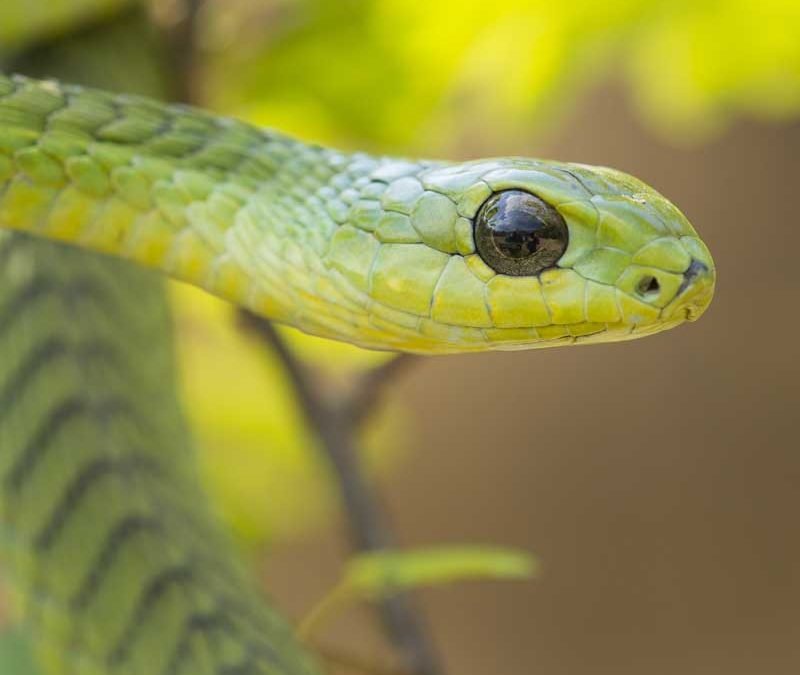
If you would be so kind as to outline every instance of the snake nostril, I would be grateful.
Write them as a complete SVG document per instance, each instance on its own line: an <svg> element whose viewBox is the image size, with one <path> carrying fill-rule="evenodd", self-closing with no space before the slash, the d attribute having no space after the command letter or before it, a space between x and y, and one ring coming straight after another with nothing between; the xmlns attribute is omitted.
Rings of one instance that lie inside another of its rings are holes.
<svg viewBox="0 0 800 675"><path fill-rule="evenodd" d="M684 273L684 277L690 281L704 273L708 272L708 268L706 264L698 260L693 258L688 268Z"/></svg>
<svg viewBox="0 0 800 675"><path fill-rule="evenodd" d="M651 297L659 293L660 289L660 285L656 277L647 274L640 279L636 287L636 291L640 296Z"/></svg>
<svg viewBox="0 0 800 675"><path fill-rule="evenodd" d="M676 295L682 294L696 278L708 272L709 270L708 266L703 262L696 259L692 258L690 265L683 274L683 279L677 291Z"/></svg>

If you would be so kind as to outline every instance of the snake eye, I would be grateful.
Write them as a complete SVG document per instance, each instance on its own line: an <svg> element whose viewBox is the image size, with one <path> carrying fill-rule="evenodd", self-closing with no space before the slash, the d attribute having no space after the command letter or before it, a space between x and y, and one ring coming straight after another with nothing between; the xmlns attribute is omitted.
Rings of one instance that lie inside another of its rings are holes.
<svg viewBox="0 0 800 675"><path fill-rule="evenodd" d="M481 207L474 221L475 245L482 259L498 273L515 276L533 276L555 265L567 247L569 236L567 226L559 211L534 195L520 190L507 190L491 195Z"/></svg>

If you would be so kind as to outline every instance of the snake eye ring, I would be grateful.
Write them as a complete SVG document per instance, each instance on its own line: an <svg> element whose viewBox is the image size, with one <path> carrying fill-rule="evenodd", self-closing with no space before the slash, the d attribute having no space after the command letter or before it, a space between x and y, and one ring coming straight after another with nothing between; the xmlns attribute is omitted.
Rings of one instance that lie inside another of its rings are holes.
<svg viewBox="0 0 800 675"><path fill-rule="evenodd" d="M569 239L568 228L564 219L556 209L533 194L520 190L511 189L495 193L488 198L480 208L474 221L474 234L476 247L483 261L498 273L514 276L532 276L554 266L564 253Z"/></svg>

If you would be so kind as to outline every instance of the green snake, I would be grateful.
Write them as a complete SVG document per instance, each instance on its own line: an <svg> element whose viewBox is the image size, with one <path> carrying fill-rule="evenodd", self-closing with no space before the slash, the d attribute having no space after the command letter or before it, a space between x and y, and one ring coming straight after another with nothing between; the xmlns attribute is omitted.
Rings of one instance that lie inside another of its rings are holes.
<svg viewBox="0 0 800 675"><path fill-rule="evenodd" d="M0 393L0 526L5 560L48 672L87 675L317 673L317 663L293 638L292 629L261 597L254 582L233 555L196 478L191 448L176 402L167 310L152 268L268 317L317 335L378 349L431 353L518 349L624 340L654 333L701 316L714 294L715 268L708 250L685 217L665 198L635 178L611 169L522 158L450 162L408 160L340 152L190 108L45 81L0 75L0 228Z"/></svg>

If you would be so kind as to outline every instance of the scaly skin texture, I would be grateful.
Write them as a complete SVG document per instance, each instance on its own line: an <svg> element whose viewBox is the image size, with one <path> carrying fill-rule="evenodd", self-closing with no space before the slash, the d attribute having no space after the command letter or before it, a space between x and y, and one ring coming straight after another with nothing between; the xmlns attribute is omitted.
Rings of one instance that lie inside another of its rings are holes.
<svg viewBox="0 0 800 675"><path fill-rule="evenodd" d="M1 78L0 83L0 223L8 227L118 255L202 287L264 315L313 333L370 347L421 352L458 352L619 340L655 332L700 315L710 301L714 283L714 261L690 224L665 198L630 176L608 169L517 158L449 164L344 154L192 109L21 78ZM569 227L569 246L556 267L532 278L496 275L475 252L471 220L491 192L511 188L529 190L558 209ZM659 280L660 292L646 297L636 292L640 280L649 275ZM684 278L693 258L705 268L702 274Z"/></svg>
<svg viewBox="0 0 800 675"><path fill-rule="evenodd" d="M0 232L0 536L0 571L7 572L22 603L23 618L43 660L42 673L91 675L188 673L202 675L273 673L311 675L319 671L292 638L292 630L264 600L248 569L239 569L237 553L219 530L195 472L192 445L176 401L170 325L162 285L155 276L111 258L16 233ZM18 62L24 68L111 84L124 77L126 87L159 96L167 88L156 38L150 38L144 14L134 11L26 53ZM25 27L34 30L30 1L1 6L0 17L16 8L26 16ZM68 4L73 12L118 3L88 1ZM52 3L33 2L58 20Z"/></svg>
<svg viewBox="0 0 800 675"><path fill-rule="evenodd" d="M238 569L197 485L172 389L173 365L165 337L169 326L155 279L130 265L43 241L43 237L127 259L199 286L267 316L314 333L372 347L434 353L534 347L625 339L658 331L702 314L713 292L715 266L690 224L668 201L637 180L613 170L524 159L498 159L454 164L348 155L195 110L53 83L0 76L0 227L36 235L1 233L0 247L0 515L9 561L50 672L98 675L312 674L316 667L293 640L289 627L258 599L251 581ZM535 277L511 277L494 273L475 252L472 219L491 192L512 188L530 191L557 208L567 223L570 243L555 267ZM639 293L642 278L656 277L658 293Z"/></svg>
<svg viewBox="0 0 800 675"><path fill-rule="evenodd" d="M262 601L253 580L238 566L232 547L220 531L195 477L192 453L176 402L173 356L169 341L170 321L158 277L123 263L19 234L0 232L0 443L0 520L5 567L17 588L24 589L23 607L48 673L84 675L217 675L222 673L310 675L318 671L294 642L290 627Z"/></svg>

